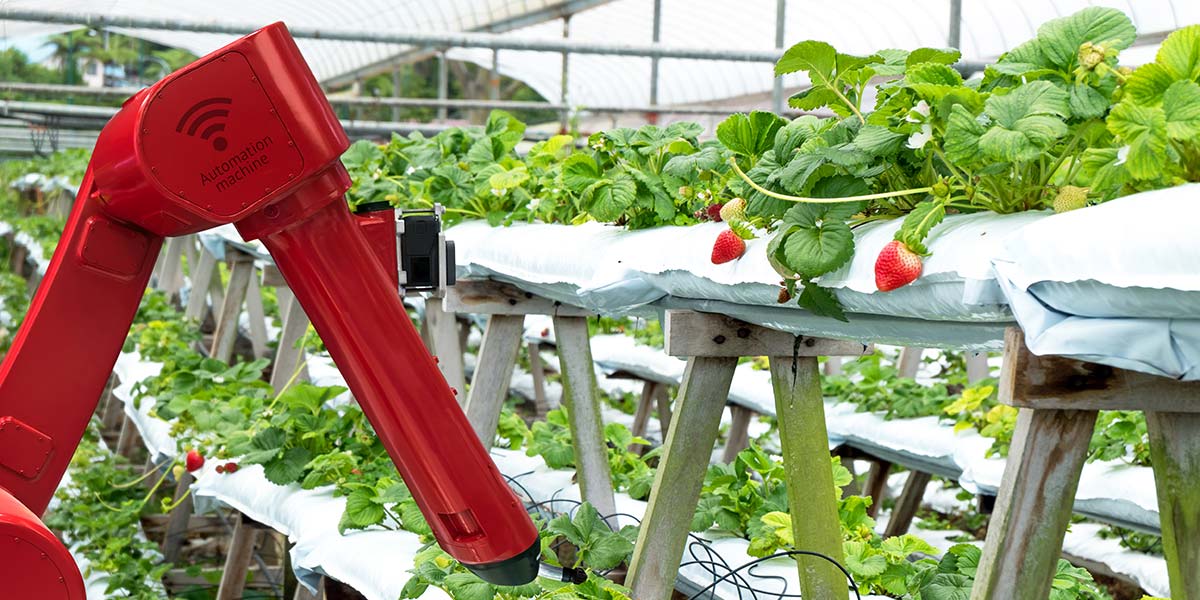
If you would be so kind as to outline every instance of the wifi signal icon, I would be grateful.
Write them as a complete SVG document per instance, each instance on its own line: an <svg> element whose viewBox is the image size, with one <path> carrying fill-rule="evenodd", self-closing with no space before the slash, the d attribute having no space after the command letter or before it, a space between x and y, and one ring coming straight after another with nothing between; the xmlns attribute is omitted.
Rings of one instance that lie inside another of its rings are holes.
<svg viewBox="0 0 1200 600"><path fill-rule="evenodd" d="M177 132L184 133L189 136L198 136L206 141L211 139L214 150L221 151L227 147L227 140L219 134L225 130L225 123L230 113L229 107L232 103L231 98L219 97L214 97L199 101L183 114L177 126Z"/></svg>

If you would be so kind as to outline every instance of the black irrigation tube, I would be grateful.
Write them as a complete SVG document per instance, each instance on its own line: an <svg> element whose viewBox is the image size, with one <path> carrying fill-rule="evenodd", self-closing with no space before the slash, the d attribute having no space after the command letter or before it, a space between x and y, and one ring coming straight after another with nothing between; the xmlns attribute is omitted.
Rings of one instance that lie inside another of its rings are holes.
<svg viewBox="0 0 1200 600"><path fill-rule="evenodd" d="M738 600L744 600L743 591L748 592L751 598L758 600L760 596L780 600L787 598L801 598L799 593L788 593L787 580L780 576L756 574L756 568L772 558L801 555L815 556L834 564L847 578L857 598L862 599L853 577L841 564L829 557L816 552L798 550L781 552L749 562L737 568L731 567L720 554L706 540L689 531L688 536L692 540L687 548L692 560L680 563L680 569L689 566L702 566L713 578L712 582L691 596L688 600L695 600L711 589L710 598L716 598L716 588L720 583L731 580L738 591ZM552 498L526 504L527 511L544 517L554 511L542 511L543 507L564 503L572 506L564 514L571 515L582 505L583 501L566 498ZM515 486L524 497L532 500L532 493L517 479L534 473L530 471L514 476L502 475L511 486ZM772 580L782 582L782 592L773 592L755 587L749 579ZM626 517L641 525L641 519L629 513L619 512L599 516L608 524L612 518ZM599 572L603 577L614 569ZM551 547L556 548L564 542L560 542ZM743 575L743 571L750 575L750 579Z"/></svg>

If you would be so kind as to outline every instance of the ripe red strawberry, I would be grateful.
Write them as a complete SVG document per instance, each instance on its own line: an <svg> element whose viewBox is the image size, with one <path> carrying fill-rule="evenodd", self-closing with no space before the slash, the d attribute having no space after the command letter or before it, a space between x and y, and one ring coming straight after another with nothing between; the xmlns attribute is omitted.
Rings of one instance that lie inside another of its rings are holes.
<svg viewBox="0 0 1200 600"><path fill-rule="evenodd" d="M707 215L710 220L717 222L722 221L721 212L724 205L719 203L718 204L708 205L705 209Z"/></svg>
<svg viewBox="0 0 1200 600"><path fill-rule="evenodd" d="M194 472L202 468L205 462L204 458L200 453L193 449L188 451L185 458L185 464L188 472Z"/></svg>
<svg viewBox="0 0 1200 600"><path fill-rule="evenodd" d="M224 469L226 473L234 473L240 468L238 464L234 462L229 462L224 465Z"/></svg>
<svg viewBox="0 0 1200 600"><path fill-rule="evenodd" d="M225 473L225 469L223 465L216 465L215 470L218 474L222 474Z"/></svg>
<svg viewBox="0 0 1200 600"><path fill-rule="evenodd" d="M881 291L888 292L904 286L916 280L921 274L923 266L921 256L913 252L904 244L896 239L886 245L880 253L875 264L875 275L877 288Z"/></svg>
<svg viewBox="0 0 1200 600"><path fill-rule="evenodd" d="M736 233L733 230L727 229L721 232L717 237L714 244L711 256L711 262L714 264L721 264L732 261L739 258L744 252L746 247L744 240Z"/></svg>

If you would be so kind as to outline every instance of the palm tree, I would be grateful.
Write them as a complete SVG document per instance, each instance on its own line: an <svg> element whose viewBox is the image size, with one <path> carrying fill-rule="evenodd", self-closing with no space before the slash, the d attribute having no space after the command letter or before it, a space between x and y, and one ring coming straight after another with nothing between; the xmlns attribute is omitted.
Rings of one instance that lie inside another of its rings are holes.
<svg viewBox="0 0 1200 600"><path fill-rule="evenodd" d="M186 50L178 48L170 48L154 51L147 57L143 67L143 75L150 80L157 80L189 64L197 59L196 55Z"/></svg>
<svg viewBox="0 0 1200 600"><path fill-rule="evenodd" d="M47 41L47 45L53 46L54 50L52 55L58 62L63 71L65 84L73 84L78 83L78 61L83 58L95 58L95 54L100 45L100 41L91 29L81 29L50 36Z"/></svg>

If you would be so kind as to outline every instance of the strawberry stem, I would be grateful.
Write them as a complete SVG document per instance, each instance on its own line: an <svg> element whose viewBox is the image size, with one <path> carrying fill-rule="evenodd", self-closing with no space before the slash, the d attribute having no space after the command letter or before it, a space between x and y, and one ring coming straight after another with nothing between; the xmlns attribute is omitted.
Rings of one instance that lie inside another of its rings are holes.
<svg viewBox="0 0 1200 600"><path fill-rule="evenodd" d="M818 198L795 196L774 192L759 185L749 178L738 166L734 157L730 157L729 162L736 174L755 190L770 197L791 202L804 203L841 203L857 201L881 199L932 192L932 187L924 187L890 192L835 198Z"/></svg>

